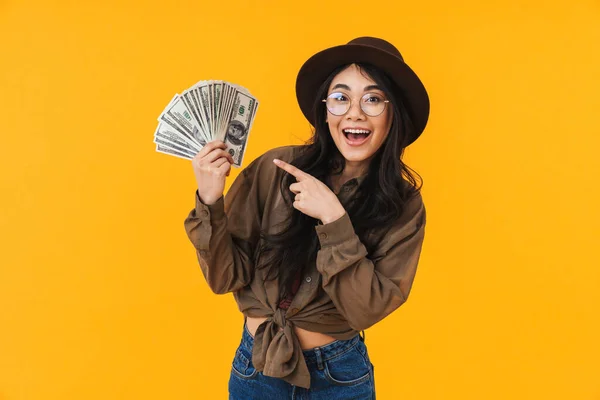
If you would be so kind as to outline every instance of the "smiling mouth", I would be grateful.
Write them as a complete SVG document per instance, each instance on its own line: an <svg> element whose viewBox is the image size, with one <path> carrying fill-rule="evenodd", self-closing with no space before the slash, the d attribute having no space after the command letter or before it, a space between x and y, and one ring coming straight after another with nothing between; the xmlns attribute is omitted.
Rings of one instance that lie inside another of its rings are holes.
<svg viewBox="0 0 600 400"><path fill-rule="evenodd" d="M371 133L371 131L366 129L343 129L342 132L346 138L353 142L361 142L365 140Z"/></svg>

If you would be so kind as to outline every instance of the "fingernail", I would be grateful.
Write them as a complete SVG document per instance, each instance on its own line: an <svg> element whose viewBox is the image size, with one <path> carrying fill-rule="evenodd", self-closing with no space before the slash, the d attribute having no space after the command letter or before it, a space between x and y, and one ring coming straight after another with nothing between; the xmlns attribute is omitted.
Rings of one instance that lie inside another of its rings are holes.
<svg viewBox="0 0 600 400"><path fill-rule="evenodd" d="M281 161L278 159L273 159L273 161L276 165L277 164Z"/></svg>

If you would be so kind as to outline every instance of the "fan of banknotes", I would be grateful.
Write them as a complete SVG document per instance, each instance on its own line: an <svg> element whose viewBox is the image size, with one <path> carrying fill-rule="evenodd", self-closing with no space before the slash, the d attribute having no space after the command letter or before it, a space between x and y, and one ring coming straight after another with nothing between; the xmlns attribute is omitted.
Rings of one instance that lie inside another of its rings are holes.
<svg viewBox="0 0 600 400"><path fill-rule="evenodd" d="M224 81L209 81L201 81L180 94L176 94L158 118L159 123L154 135L154 142L156 146L156 151L162 153L186 159L191 159L209 142L215 140L222 140L227 146L226 150L233 157L234 165L238 167L242 164L248 138L259 102L243 87Z"/></svg>

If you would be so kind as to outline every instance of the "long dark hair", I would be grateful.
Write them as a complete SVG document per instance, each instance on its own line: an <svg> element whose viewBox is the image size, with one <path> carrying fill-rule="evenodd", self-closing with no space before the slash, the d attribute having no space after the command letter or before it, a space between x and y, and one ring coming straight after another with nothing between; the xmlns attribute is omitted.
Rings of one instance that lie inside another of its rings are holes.
<svg viewBox="0 0 600 400"><path fill-rule="evenodd" d="M420 176L401 161L408 137L414 128L401 99L394 94L400 93L392 81L375 67L368 64L357 64L360 71L376 82L388 98L393 109L393 117L389 134L370 162L369 170L353 198L343 205L351 219L355 231L370 253L381 237L401 215L408 199L420 190L422 181ZM305 266L315 262L319 244L315 229L318 221L306 215L292 207L294 194L288 188L296 179L287 173L282 180L280 189L283 198L290 211L287 219L282 225L280 231L274 234L261 233L261 243L256 254L256 268L267 268L267 279L279 278L280 297L285 297L289 292L296 274L304 270ZM341 173L345 166L345 160L332 139L326 120L326 110L322 99L326 98L329 86L336 75L349 65L344 65L334 70L321 86L316 96L313 110L315 119L315 128L313 136L291 164L326 183L329 176ZM367 235L380 232L367 240Z"/></svg>

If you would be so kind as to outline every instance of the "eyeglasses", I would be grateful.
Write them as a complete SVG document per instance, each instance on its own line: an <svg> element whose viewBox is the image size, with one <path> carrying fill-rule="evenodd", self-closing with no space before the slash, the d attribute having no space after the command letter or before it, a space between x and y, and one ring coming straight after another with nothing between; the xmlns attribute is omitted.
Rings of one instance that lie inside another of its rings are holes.
<svg viewBox="0 0 600 400"><path fill-rule="evenodd" d="M366 93L360 100L360 109L367 115L373 117L379 116L385 109L387 103L389 103L389 100L385 100L383 96L375 93ZM330 113L336 116L342 116L348 112L352 105L352 99L343 93L335 92L330 94L327 98L322 100L326 105L327 108Z"/></svg>

